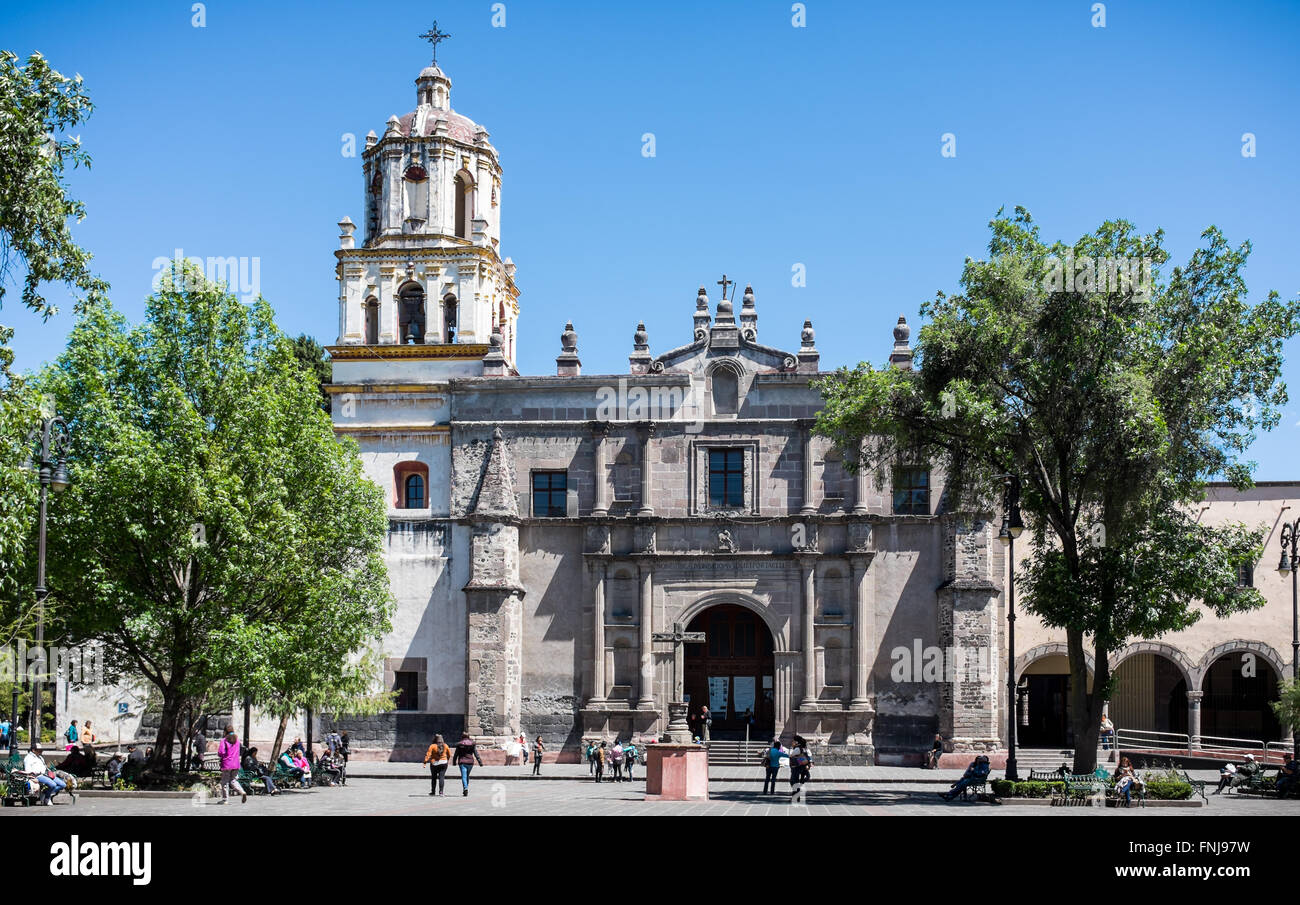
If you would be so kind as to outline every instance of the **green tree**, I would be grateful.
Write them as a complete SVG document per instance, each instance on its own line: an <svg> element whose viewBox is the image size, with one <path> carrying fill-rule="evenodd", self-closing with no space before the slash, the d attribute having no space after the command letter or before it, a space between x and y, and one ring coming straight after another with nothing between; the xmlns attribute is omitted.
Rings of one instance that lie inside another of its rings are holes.
<svg viewBox="0 0 1300 905"><path fill-rule="evenodd" d="M249 307L188 265L177 261L147 305L145 323L132 329L107 304L87 311L75 327L66 352L40 377L41 388L54 396L74 433L73 483L52 518L52 597L64 602L54 609L72 641L102 641L108 671L142 675L157 689L162 720L150 769L168 771L183 703L212 687L243 688L269 672L285 647L320 653L322 626L329 626L330 652L363 649L387 632L392 608L381 552L388 525L381 489L365 478L354 442L335 438L329 417L320 410L317 384L295 359L292 342L275 328L269 306L261 298Z"/></svg>
<svg viewBox="0 0 1300 905"><path fill-rule="evenodd" d="M966 261L959 295L940 295L921 309L928 322L918 333L917 370L857 368L840 370L820 383L826 400L817 429L847 450L862 450L857 466L885 472L904 456L920 456L948 475L943 505L952 510L997 511L997 474L1014 473L1024 481L1022 504L1033 542L1031 555L1019 566L1028 609L1066 634L1071 673L1071 706L1078 772L1093 770L1102 704L1111 690L1109 656L1132 636L1151 637L1197 622L1205 608L1220 616L1263 604L1257 590L1236 588L1236 567L1257 558L1263 533L1238 525L1207 527L1188 514L1214 475L1246 487L1253 464L1242 459L1257 430L1274 427L1287 397L1280 375L1283 342L1300 328L1300 302L1282 303L1275 292L1251 305L1242 276L1250 245L1233 248L1211 227L1188 262L1162 280L1163 234L1141 235L1126 221L1110 221L1072 244L1045 244L1027 211L994 218L988 259ZM1090 640L1096 658L1092 692L1088 693L1085 645ZM1111 279L1110 263L1137 279Z"/></svg>
<svg viewBox="0 0 1300 905"><path fill-rule="evenodd" d="M305 334L301 334L293 340L294 354L300 365L310 373L319 388L321 408L328 414L331 410L331 398L325 388L330 384L332 377L332 362L323 346L312 337Z"/></svg>
<svg viewBox="0 0 1300 905"><path fill-rule="evenodd" d="M41 293L43 283L57 280L79 294L79 306L99 302L108 286L89 271L90 256L73 241L68 221L85 217L84 205L71 197L63 180L65 170L92 163L77 139L65 133L85 120L93 109L79 76L69 78L52 69L39 53L32 54L23 66L12 52L0 50L0 309L4 302L9 281L22 272L22 303L48 319L57 309ZM24 614L19 611L18 576L22 574L24 553L35 520L36 482L21 467L28 453L26 435L40 415L38 402L11 370L13 329L0 324L0 598L3 602L5 635L10 638L24 626Z"/></svg>

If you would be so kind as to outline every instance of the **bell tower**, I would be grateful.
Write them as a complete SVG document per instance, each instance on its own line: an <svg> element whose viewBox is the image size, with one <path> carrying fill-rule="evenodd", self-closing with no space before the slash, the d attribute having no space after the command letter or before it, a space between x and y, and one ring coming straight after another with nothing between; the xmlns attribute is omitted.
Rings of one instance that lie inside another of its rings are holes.
<svg viewBox="0 0 1300 905"><path fill-rule="evenodd" d="M393 362L409 359L480 360L491 351L497 372L514 373L518 297L513 262L500 251L502 169L486 128L451 109L451 80L436 63L437 44L448 37L435 26L422 37L434 44L434 60L415 78L415 109L402 116L389 116L382 134L368 133L362 158L363 214L360 226L345 216L340 222L340 245L336 252L339 293L339 333L333 357L338 361L367 356L359 347L400 347L380 356ZM481 367L455 367L458 376L482 373Z"/></svg>

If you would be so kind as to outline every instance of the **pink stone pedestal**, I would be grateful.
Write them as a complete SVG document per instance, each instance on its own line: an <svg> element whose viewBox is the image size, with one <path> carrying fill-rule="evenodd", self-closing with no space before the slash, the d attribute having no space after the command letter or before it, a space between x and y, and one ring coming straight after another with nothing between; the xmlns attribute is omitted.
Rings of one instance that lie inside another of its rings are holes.
<svg viewBox="0 0 1300 905"><path fill-rule="evenodd" d="M652 744L647 746L646 787L645 800L683 801L708 799L708 763L707 750L702 746L691 744Z"/></svg>

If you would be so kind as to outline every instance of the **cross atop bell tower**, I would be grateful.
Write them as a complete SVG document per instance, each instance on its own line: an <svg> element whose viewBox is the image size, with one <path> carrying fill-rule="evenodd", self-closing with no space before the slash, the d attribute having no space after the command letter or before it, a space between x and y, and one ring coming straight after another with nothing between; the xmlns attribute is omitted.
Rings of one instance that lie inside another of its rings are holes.
<svg viewBox="0 0 1300 905"><path fill-rule="evenodd" d="M436 67L437 63L436 57L437 51L437 45L451 36L447 33L440 33L435 19L430 30L418 36L422 39L427 40L432 46L432 65Z"/></svg>

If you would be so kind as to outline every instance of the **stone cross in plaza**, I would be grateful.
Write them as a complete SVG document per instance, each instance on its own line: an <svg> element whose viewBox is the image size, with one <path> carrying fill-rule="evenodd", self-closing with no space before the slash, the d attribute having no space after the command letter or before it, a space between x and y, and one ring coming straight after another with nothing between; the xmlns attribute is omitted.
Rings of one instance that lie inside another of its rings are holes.
<svg viewBox="0 0 1300 905"><path fill-rule="evenodd" d="M703 643L707 640L704 632L687 632L680 621L673 624L671 632L658 632L652 634L652 641L673 643L673 674L672 697L669 703L669 722L663 740L673 743L688 744L692 741L687 718L687 708L684 691L684 663L685 643Z"/></svg>

